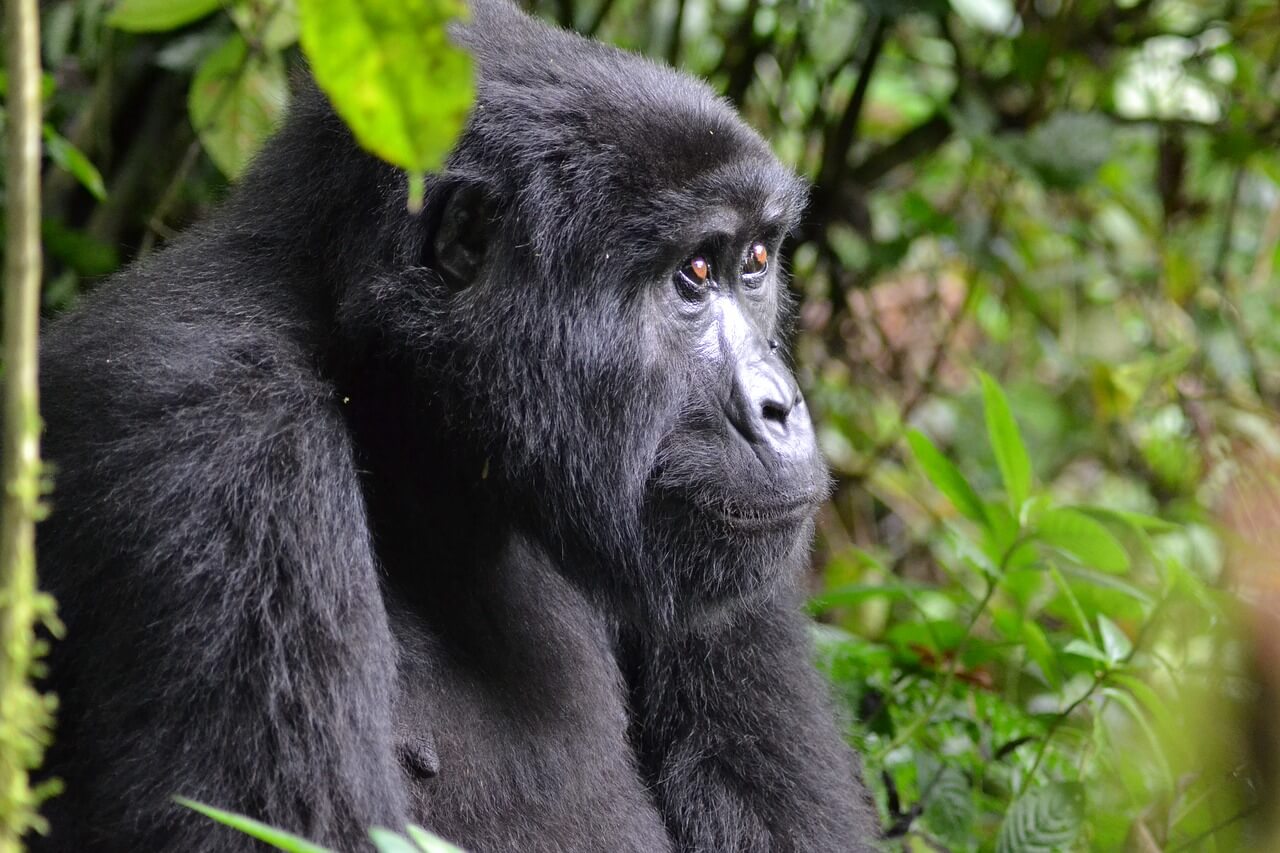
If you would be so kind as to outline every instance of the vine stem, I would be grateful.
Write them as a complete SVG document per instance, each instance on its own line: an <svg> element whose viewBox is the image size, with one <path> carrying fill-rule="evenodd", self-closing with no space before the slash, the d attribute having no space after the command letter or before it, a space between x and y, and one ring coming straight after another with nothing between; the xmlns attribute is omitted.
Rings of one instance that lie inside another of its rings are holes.
<svg viewBox="0 0 1280 853"><path fill-rule="evenodd" d="M1143 644L1148 631L1160 615L1168 597L1167 593L1158 600L1134 639L1128 652L1124 657L1096 673L1094 679L1084 693L1053 718L1042 737L1030 768L1021 780L1015 799L1024 795L1035 777L1057 732L1070 718L1074 712L1091 699L1104 684L1112 674L1130 664Z"/></svg>
<svg viewBox="0 0 1280 853"><path fill-rule="evenodd" d="M992 599L1011 559L1022 547L1031 541L1030 537L1022 534L1012 542L1003 554L996 574L987 578L986 588L982 597L968 619L963 634L953 650L943 678L925 710L901 731L887 744L876 752L875 758L879 760L911 739L931 718L954 684L960 660L971 638L977 623Z"/></svg>
<svg viewBox="0 0 1280 853"><path fill-rule="evenodd" d="M3 437L0 460L3 493L0 497L0 853L20 850L22 833L39 822L34 812L37 797L31 789L29 772L41 756L44 730L29 681L35 643L34 624L39 611L35 583L35 522L40 504L40 481L37 352L41 274L40 209L41 127L39 21L37 0L5 0L8 134L5 174L6 214L3 325Z"/></svg>

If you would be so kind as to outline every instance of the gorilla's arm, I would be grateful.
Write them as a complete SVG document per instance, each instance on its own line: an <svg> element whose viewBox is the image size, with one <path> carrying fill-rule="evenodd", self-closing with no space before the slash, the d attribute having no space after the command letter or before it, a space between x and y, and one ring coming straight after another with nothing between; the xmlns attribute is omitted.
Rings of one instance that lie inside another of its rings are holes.
<svg viewBox="0 0 1280 853"><path fill-rule="evenodd" d="M803 619L784 603L774 601L763 608L740 614L727 624L662 640L647 639L633 649L631 691L637 747L660 809L679 850L796 851L872 851L877 832L873 806L864 799L866 789L855 783L856 759L839 738L829 708L827 693L811 663L812 654Z"/></svg>
<svg viewBox="0 0 1280 853"><path fill-rule="evenodd" d="M379 591L352 454L336 398L270 330L175 323L138 304L103 304L53 329L44 354L48 454L58 468L52 515L39 529L41 568L70 629L51 662L63 722L51 758L67 789L48 806L54 834L33 847L63 850L257 850L257 843L172 803L174 794L244 813L346 851L361 848L370 824L404 825L405 795L391 748L393 648Z"/></svg>

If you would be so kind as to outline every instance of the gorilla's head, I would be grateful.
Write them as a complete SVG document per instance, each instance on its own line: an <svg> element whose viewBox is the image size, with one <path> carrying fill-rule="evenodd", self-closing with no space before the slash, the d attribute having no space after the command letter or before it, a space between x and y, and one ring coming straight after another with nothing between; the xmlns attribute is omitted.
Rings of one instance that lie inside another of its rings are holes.
<svg viewBox="0 0 1280 853"><path fill-rule="evenodd" d="M764 594L798 566L808 543L812 513L828 488L808 412L779 347L790 312L779 248L804 205L805 187L706 85L639 57L545 26L498 0L478 0L460 39L478 59L478 96L470 121L443 174L429 182L424 213L410 218L398 202L409 271L381 288L397 290L398 317L380 313L422 361L419 377L449 436L495 503L549 548L573 579L629 617L666 622L694 617Z"/></svg>

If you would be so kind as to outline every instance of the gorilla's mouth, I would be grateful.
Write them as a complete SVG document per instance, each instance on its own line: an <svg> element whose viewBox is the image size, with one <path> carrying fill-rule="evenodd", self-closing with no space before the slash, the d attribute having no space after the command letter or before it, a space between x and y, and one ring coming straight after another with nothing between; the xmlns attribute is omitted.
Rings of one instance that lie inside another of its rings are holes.
<svg viewBox="0 0 1280 853"><path fill-rule="evenodd" d="M736 503L702 507L714 519L736 530L759 532L770 532L793 528L806 521L811 517L822 499L816 494L799 499L767 504L748 504Z"/></svg>

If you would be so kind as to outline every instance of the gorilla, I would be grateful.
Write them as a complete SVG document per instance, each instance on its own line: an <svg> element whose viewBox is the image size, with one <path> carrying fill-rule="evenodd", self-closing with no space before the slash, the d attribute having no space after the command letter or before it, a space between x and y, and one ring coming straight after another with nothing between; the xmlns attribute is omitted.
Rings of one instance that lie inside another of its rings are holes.
<svg viewBox="0 0 1280 853"><path fill-rule="evenodd" d="M361 151L314 83L302 83L285 125L213 218L101 287L47 329L41 353L48 453L56 472L51 514L37 536L44 583L57 596L68 631L49 661L61 717L47 767L66 787L47 807L51 833L30 840L37 851L257 850L259 844L174 803L175 794L236 811L340 850L366 849L368 827L419 824L472 851L842 851L874 849L877 825L855 758L840 737L798 606L814 511L829 487L809 416L779 348L790 314L778 249L805 203L805 187L707 86L647 60L535 21L505 0L474 0L471 21L454 35L477 58L478 101L444 169L428 179L424 209L409 212L404 174Z"/></svg>

